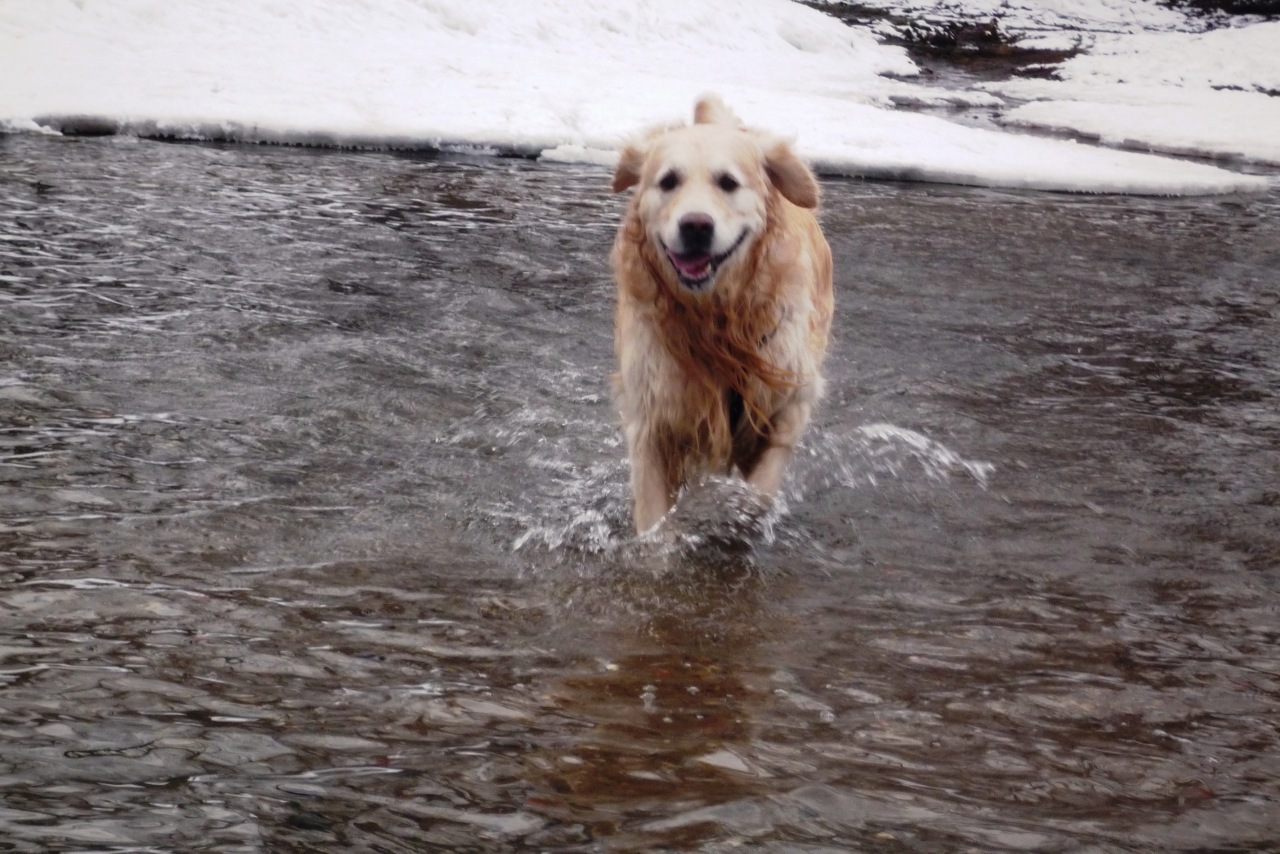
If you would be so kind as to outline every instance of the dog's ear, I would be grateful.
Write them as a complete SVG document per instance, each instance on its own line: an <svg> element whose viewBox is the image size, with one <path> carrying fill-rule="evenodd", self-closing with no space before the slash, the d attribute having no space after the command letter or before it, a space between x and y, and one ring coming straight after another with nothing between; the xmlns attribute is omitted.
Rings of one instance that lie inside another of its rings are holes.
<svg viewBox="0 0 1280 854"><path fill-rule="evenodd" d="M624 191L639 183L645 157L645 151L635 143L629 143L622 149L612 180L612 191L616 193Z"/></svg>
<svg viewBox="0 0 1280 854"><path fill-rule="evenodd" d="M701 96L695 104L694 117L694 124L715 124L738 128L743 126L741 121L738 117L724 102L718 95L709 93Z"/></svg>
<svg viewBox="0 0 1280 854"><path fill-rule="evenodd" d="M796 155L786 141L763 139L765 171L770 181L783 197L799 207L812 209L817 207L819 199L819 188L812 172Z"/></svg>

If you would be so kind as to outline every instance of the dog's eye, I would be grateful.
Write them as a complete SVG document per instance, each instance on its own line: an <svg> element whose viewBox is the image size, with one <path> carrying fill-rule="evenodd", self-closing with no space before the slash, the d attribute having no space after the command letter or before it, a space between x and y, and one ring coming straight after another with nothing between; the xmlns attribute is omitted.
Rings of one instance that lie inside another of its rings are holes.
<svg viewBox="0 0 1280 854"><path fill-rule="evenodd" d="M740 185L738 181L731 175L726 173L719 176L717 183L721 190L727 193L731 193L738 189Z"/></svg>
<svg viewBox="0 0 1280 854"><path fill-rule="evenodd" d="M669 171L663 176L659 182L659 187L665 192L669 192L673 190L679 185L680 181L679 175L673 171Z"/></svg>

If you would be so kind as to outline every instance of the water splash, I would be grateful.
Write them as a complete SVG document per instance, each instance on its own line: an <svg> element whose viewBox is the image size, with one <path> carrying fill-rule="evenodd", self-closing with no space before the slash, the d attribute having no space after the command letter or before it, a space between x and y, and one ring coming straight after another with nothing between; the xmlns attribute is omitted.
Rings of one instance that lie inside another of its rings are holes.
<svg viewBox="0 0 1280 854"><path fill-rule="evenodd" d="M922 473L928 481L935 483L947 482L955 475L968 476L985 490L996 466L989 462L969 460L941 443L919 432L887 423L879 422L856 427L853 436L818 432L805 446L809 459L802 463L808 477L799 478L795 486L802 489L806 481L829 487L838 486L849 488L879 487L883 478L909 482L915 473Z"/></svg>
<svg viewBox="0 0 1280 854"><path fill-rule="evenodd" d="M833 489L857 490L880 487L888 479L917 486L922 481L939 485L961 475L986 489L995 464L971 460L919 432L883 422L858 426L852 436L817 431L806 440L781 495L770 505L737 477L711 477L683 491L673 509L655 531L637 539L632 533L626 462L619 459L585 466L563 457L548 457L544 446L526 460L542 482L538 494L545 502L538 507L506 508L503 514L524 527L512 542L513 551L530 553L536 549L567 555L618 556L621 552L643 550L646 564L657 567L704 551L740 555L776 545L781 537L791 547L806 539L804 532L791 530L785 523L793 510ZM594 433L609 427L596 423Z"/></svg>

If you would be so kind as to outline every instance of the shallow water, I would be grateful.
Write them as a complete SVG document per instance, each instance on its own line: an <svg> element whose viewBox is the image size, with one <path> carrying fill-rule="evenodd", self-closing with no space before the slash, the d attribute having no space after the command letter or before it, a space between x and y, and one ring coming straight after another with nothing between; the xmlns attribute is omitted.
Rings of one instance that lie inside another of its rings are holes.
<svg viewBox="0 0 1280 854"><path fill-rule="evenodd" d="M826 182L824 221L836 255L838 297L828 399L791 475L783 511L758 530L735 525L730 484L713 484L681 506L673 548L629 540L625 464L607 393L613 296L605 259L621 206L602 172L503 160L0 135L0 850L39 851L1015 851L1256 851L1280 849L1280 321L1280 200L1273 196L1174 200L1079 197L912 185Z"/></svg>

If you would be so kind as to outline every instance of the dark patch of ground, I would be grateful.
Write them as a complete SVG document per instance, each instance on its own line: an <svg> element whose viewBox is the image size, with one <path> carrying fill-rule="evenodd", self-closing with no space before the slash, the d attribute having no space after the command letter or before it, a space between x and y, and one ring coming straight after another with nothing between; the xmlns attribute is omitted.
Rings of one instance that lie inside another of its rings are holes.
<svg viewBox="0 0 1280 854"><path fill-rule="evenodd" d="M1280 0L1164 0L1165 5L1177 8L1186 8L1208 14L1224 13L1230 15L1259 15L1269 17L1280 17Z"/></svg>
<svg viewBox="0 0 1280 854"><path fill-rule="evenodd" d="M914 59L929 73L939 65L954 66L968 73L989 79L1003 79L1013 76L1050 76L1053 72L1053 66L1075 55L1077 50L1055 50L1027 47L1020 44L1021 37L1004 31L997 19L979 20L959 19L942 23L916 20L882 8L855 4L836 4L811 0L805 4L854 26L887 25L891 29L884 41L905 47Z"/></svg>

